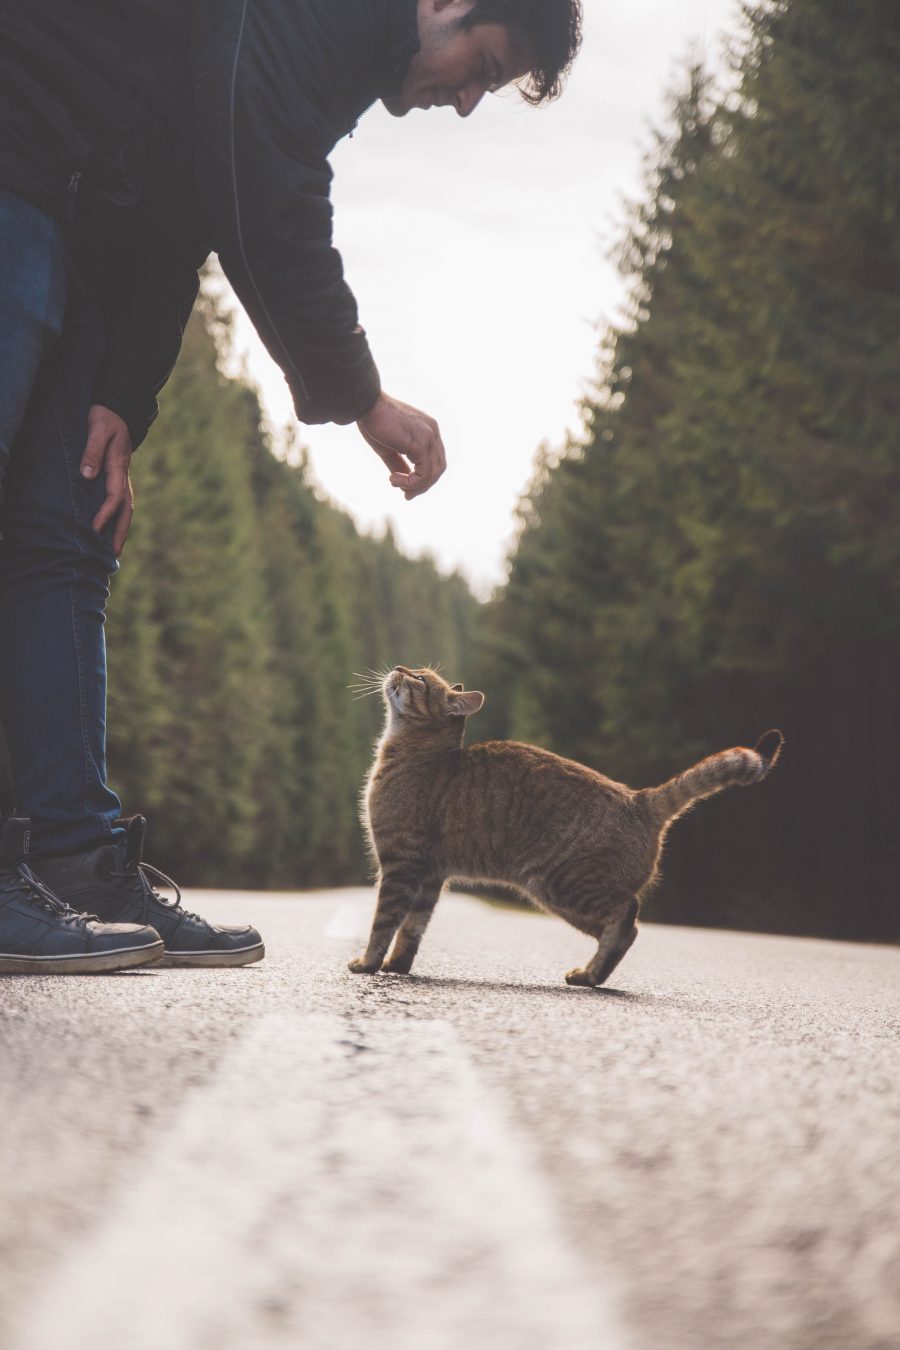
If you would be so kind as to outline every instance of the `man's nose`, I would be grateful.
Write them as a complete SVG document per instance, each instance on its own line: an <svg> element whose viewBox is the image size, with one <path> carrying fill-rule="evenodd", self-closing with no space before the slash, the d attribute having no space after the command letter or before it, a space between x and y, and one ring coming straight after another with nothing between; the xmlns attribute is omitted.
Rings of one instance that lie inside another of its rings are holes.
<svg viewBox="0 0 900 1350"><path fill-rule="evenodd" d="M454 99L454 104L459 117L467 117L473 112L484 95L484 89L477 83L473 83L458 91Z"/></svg>

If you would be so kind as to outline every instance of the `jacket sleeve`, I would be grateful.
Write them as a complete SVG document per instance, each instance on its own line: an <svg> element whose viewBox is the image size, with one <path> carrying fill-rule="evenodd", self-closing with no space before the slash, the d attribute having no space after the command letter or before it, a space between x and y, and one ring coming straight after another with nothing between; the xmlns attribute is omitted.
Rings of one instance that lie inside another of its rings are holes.
<svg viewBox="0 0 900 1350"><path fill-rule="evenodd" d="M285 4L282 0L240 0L227 7L227 22L221 4L204 24L195 57L197 136L195 159L203 200L221 264L265 345L287 378L298 417L306 423L353 422L374 404L381 385L352 294L344 280L341 258L332 244L331 171L327 158L336 140L350 128L344 124L346 61L340 33L341 7L330 3Z"/></svg>
<svg viewBox="0 0 900 1350"><path fill-rule="evenodd" d="M127 268L113 269L101 296L107 337L107 352L92 390L92 401L114 410L128 425L134 449L141 444L158 412L157 394L170 376L180 350L183 334L199 290L198 268L204 261L206 250L196 247L157 246L152 249L139 249L129 260Z"/></svg>

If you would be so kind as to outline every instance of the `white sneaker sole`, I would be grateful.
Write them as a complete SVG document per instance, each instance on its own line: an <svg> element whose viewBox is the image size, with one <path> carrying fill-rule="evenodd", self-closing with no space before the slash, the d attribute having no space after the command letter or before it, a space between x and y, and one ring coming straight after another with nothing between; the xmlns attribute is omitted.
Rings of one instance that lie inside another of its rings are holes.
<svg viewBox="0 0 900 1350"><path fill-rule="evenodd" d="M247 948L226 950L187 951L183 952L166 950L159 964L164 967L204 966L209 967L234 967L246 965L262 960L265 955L265 947L262 942Z"/></svg>
<svg viewBox="0 0 900 1350"><path fill-rule="evenodd" d="M54 957L42 956L29 956L0 953L0 974L63 975L111 972L159 962L164 954L164 943L160 941L141 947L131 947L76 955L68 954Z"/></svg>

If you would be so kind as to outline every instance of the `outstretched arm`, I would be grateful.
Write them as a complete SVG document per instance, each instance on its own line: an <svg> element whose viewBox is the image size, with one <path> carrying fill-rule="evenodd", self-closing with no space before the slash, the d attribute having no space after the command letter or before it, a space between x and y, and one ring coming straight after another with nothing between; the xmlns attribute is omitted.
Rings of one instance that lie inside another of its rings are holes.
<svg viewBox="0 0 900 1350"><path fill-rule="evenodd" d="M299 420L309 424L357 422L364 437L389 468L392 483L409 498L428 490L446 466L443 447L434 419L383 393L379 376L332 238L331 171L327 156L345 131L342 82L346 80L346 23L339 6L287 6L260 1L240 11L240 23L203 25L205 45L197 52L195 78L204 95L198 99L196 162L201 179L201 194L217 233L215 244L223 269L267 348L286 376Z"/></svg>

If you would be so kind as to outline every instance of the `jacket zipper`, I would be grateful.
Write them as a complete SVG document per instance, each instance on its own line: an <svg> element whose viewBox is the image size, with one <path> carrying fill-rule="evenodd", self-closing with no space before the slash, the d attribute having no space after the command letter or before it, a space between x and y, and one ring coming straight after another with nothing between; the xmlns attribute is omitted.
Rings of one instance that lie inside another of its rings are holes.
<svg viewBox="0 0 900 1350"><path fill-rule="evenodd" d="M74 223L76 208L76 199L82 175L81 171L76 171L71 174L67 187L67 209L66 213L68 224Z"/></svg>
<svg viewBox="0 0 900 1350"><path fill-rule="evenodd" d="M377 97L369 102L356 118L351 125L345 128L345 133L349 139L352 139L362 117L373 107L375 102L378 101Z"/></svg>
<svg viewBox="0 0 900 1350"><path fill-rule="evenodd" d="M232 195L236 238L240 256L246 275L254 291L265 319L273 336L284 354L288 365L296 378L304 400L309 403L310 397L308 388L272 318L255 278L245 251L237 173L235 125L236 90L238 70L247 15L250 0L243 0L240 22L237 37L232 68L229 107L229 154L232 184Z"/></svg>

